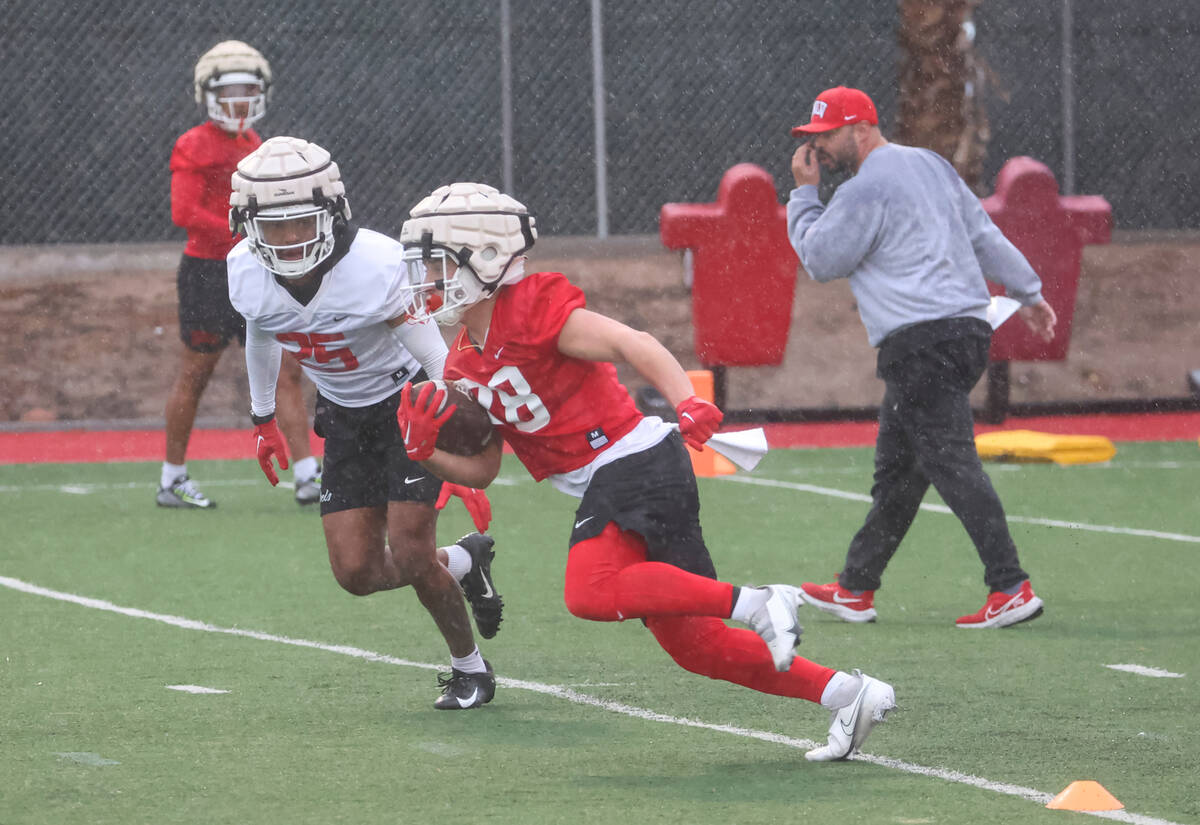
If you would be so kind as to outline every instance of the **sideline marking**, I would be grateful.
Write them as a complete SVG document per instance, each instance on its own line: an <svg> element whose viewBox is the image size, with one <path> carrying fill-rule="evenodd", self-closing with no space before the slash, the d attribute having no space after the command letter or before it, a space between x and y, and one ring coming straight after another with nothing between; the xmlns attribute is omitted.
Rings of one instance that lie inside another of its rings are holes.
<svg viewBox="0 0 1200 825"><path fill-rule="evenodd" d="M1190 543L1200 543L1200 536L1107 525L1097 525L1080 522L1044 518L1007 515L1008 522L1095 532L1110 533ZM720 481L787 489L871 504L872 498L868 495L814 485L761 478L728 475L719 477ZM945 505L922 503L919 509L944 514L953 514Z"/></svg>
<svg viewBox="0 0 1200 825"><path fill-rule="evenodd" d="M1176 673L1161 669L1134 664L1109 664L1104 666L1114 670L1127 672L1142 676L1164 678L1184 678L1185 674Z"/></svg>
<svg viewBox="0 0 1200 825"><path fill-rule="evenodd" d="M220 627L192 619L119 606L107 601L48 589L10 577L0 576L0 585L22 592L132 617L146 619L186 629L243 637L340 654L369 661L437 671L445 669L443 665L416 662L345 645L333 645L250 630ZM790 737L773 732L705 722L673 716L580 693L567 687L501 677L496 677L497 684L508 688L523 689L638 719L734 735L806 751L823 743ZM948 769L918 765L889 757L860 753L852 759L917 775L939 779L1021 798L1044 806L1054 795L1031 788L998 782ZM1137 825L1183 825L1179 823L1120 810L1080 813Z"/></svg>
<svg viewBox="0 0 1200 825"><path fill-rule="evenodd" d="M84 495L99 492L117 490L157 490L157 485L152 482L138 481L115 483L104 482L66 485L59 484L0 485L0 494L28 492L54 492ZM266 479L204 479L203 487L239 487L260 486L266 484ZM525 483L524 479L517 477L499 477L491 483L498 486L516 487ZM281 480L278 486L282 488L293 488L293 482Z"/></svg>
<svg viewBox="0 0 1200 825"><path fill-rule="evenodd" d="M167 689L180 691L195 694L229 694L230 690L212 688L195 685L165 685Z"/></svg>

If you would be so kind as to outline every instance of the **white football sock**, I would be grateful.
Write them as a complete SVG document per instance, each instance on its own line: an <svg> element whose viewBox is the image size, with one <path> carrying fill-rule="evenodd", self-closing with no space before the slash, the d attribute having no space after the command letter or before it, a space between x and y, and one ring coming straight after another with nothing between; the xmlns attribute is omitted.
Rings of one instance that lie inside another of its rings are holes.
<svg viewBox="0 0 1200 825"><path fill-rule="evenodd" d="M178 478L187 474L186 464L176 465L164 462L161 469L160 484L160 488L168 488Z"/></svg>
<svg viewBox="0 0 1200 825"><path fill-rule="evenodd" d="M452 668L461 672L468 673L479 673L486 672L487 668L477 646L472 653L465 657L459 657L451 656L451 660Z"/></svg>
<svg viewBox="0 0 1200 825"><path fill-rule="evenodd" d="M315 477L319 471L320 467L316 457L310 456L294 463L293 467L294 481L301 482L309 480Z"/></svg>
<svg viewBox="0 0 1200 825"><path fill-rule="evenodd" d="M447 560L446 567L454 577L456 581L460 581L472 569L473 563L472 557L467 550L456 544L443 548L447 555Z"/></svg>
<svg viewBox="0 0 1200 825"><path fill-rule="evenodd" d="M861 677L838 671L831 679L824 689L820 702L823 707L835 711L849 704L854 700L862 686L862 681Z"/></svg>
<svg viewBox="0 0 1200 825"><path fill-rule="evenodd" d="M765 604L769 596L769 592L764 588L759 588L748 586L742 586L732 610L730 618L746 624L753 612Z"/></svg>

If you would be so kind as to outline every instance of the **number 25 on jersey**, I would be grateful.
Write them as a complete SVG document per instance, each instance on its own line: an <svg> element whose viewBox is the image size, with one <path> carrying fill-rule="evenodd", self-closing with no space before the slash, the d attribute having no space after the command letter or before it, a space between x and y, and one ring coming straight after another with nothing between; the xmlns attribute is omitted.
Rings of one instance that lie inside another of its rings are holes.
<svg viewBox="0 0 1200 825"><path fill-rule="evenodd" d="M344 337L338 333L311 333L290 332L277 334L276 337L284 346L285 351L299 362L309 362L305 365L311 368L328 372L347 372L356 369L359 363L353 352L346 346Z"/></svg>

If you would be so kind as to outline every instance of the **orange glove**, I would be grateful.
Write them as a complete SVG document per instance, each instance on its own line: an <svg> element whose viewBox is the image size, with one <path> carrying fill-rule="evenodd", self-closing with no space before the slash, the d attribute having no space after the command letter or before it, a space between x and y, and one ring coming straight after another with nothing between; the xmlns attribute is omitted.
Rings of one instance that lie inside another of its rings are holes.
<svg viewBox="0 0 1200 825"><path fill-rule="evenodd" d="M258 424L254 428L257 459L264 473L272 486L278 485L278 477L272 462L272 458L277 459L280 469L288 469L289 465L286 447L282 435L273 416L266 421Z"/></svg>
<svg viewBox="0 0 1200 825"><path fill-rule="evenodd" d="M419 463L431 457L436 447L437 436L442 426L454 413L456 405L450 403L440 415L436 412L445 400L445 390L436 389L432 382L426 384L413 399L413 386L410 381L401 391L401 401L396 415L408 458Z"/></svg>
<svg viewBox="0 0 1200 825"><path fill-rule="evenodd" d="M678 415L680 432L687 444L694 449L700 450L705 442L714 434L723 419L723 414L715 405L696 396L692 396L679 404L676 409Z"/></svg>
<svg viewBox="0 0 1200 825"><path fill-rule="evenodd" d="M478 532L486 532L492 516L490 502L484 491L444 481L435 506L439 511L446 506L452 496L460 496Z"/></svg>

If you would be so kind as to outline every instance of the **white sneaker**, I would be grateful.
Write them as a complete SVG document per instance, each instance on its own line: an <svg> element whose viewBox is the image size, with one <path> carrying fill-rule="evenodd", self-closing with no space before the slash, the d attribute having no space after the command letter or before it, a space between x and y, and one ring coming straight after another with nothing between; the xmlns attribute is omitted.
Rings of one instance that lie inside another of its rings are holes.
<svg viewBox="0 0 1200 825"><path fill-rule="evenodd" d="M884 721L887 713L895 708L895 693L891 685L869 676L856 669L853 673L861 678L862 686L852 702L834 713L828 736L828 744L806 752L806 759L810 761L833 761L845 759L860 748L876 724Z"/></svg>
<svg viewBox="0 0 1200 825"><path fill-rule="evenodd" d="M794 648L799 644L803 630L797 619L797 611L800 600L799 589L788 585L777 584L758 588L768 591L768 597L765 603L752 613L748 621L749 627L765 641L769 649L777 671L782 672L788 671L795 656Z"/></svg>
<svg viewBox="0 0 1200 825"><path fill-rule="evenodd" d="M322 480L321 468L318 467L316 474L310 478L302 480L298 479L294 481L294 496L299 505L308 505L316 503L320 500Z"/></svg>

